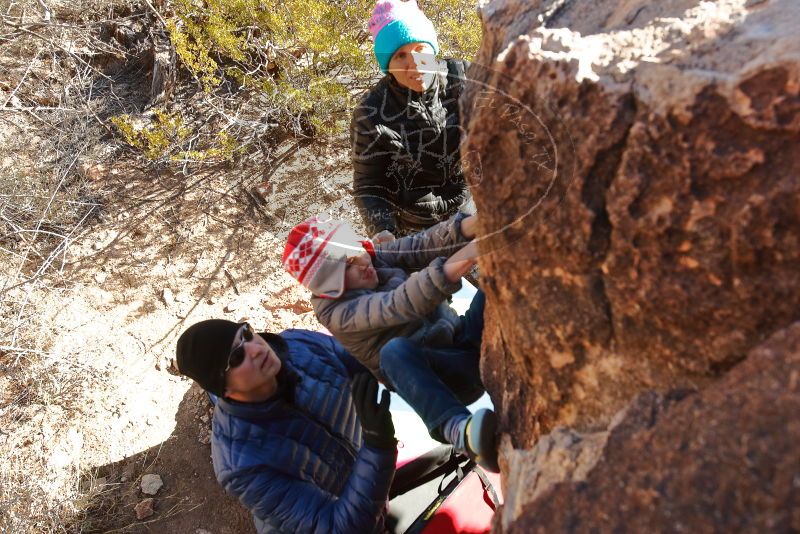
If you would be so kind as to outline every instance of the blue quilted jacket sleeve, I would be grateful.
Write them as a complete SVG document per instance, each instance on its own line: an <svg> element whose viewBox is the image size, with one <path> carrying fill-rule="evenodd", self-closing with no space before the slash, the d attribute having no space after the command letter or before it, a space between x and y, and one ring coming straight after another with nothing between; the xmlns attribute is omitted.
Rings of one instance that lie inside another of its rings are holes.
<svg viewBox="0 0 800 534"><path fill-rule="evenodd" d="M332 351L345 367L349 377L351 378L360 373L369 371L364 365L353 357L335 338L331 336L330 340Z"/></svg>
<svg viewBox="0 0 800 534"><path fill-rule="evenodd" d="M250 471L230 478L225 486L228 491L238 496L243 504L248 507L258 520L260 532L311 533L327 534L340 533L363 533L382 532L387 497L394 474L397 452L377 450L364 446L360 450L355 464L345 488L338 498L309 483L286 476L272 469Z"/></svg>

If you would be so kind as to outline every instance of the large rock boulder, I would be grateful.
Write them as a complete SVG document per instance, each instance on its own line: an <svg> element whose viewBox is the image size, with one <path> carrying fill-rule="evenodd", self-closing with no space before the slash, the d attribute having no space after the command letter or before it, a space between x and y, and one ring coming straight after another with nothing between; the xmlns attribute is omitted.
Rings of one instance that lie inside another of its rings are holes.
<svg viewBox="0 0 800 534"><path fill-rule="evenodd" d="M800 4L794 0L667 0L655 3L644 0L545 1L493 0L480 5L486 38L469 76L473 80L462 102L466 138L462 152L483 224L481 271L488 302L482 373L512 448L530 448L540 436L561 425L580 432L606 427L612 416L643 391L688 387L702 389L720 378L774 332L800 319L800 38Z"/></svg>
<svg viewBox="0 0 800 534"><path fill-rule="evenodd" d="M800 322L753 350L745 361L714 384L695 394L663 395L644 393L616 418L608 431L562 439L542 438L529 457L536 461L527 470L527 484L514 484L520 478L517 471L510 474L509 485L514 490L495 523L506 534L572 532L800 532L800 346Z"/></svg>

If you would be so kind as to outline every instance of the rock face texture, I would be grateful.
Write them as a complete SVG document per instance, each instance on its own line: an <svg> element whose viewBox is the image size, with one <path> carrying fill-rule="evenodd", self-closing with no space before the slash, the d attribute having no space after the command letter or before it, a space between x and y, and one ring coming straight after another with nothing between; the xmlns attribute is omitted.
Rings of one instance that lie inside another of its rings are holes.
<svg viewBox="0 0 800 534"><path fill-rule="evenodd" d="M653 393L642 393L607 432L572 439L573 444L597 442L597 436L604 436L604 448L597 452L592 444L570 450L587 449L595 461L588 473L562 478L562 482L539 488L541 477L534 478L528 489L531 502L523 508L506 505L497 523L505 533L600 532L800 532L800 344L800 323L794 324L751 352L746 360L710 387L681 399L682 395L664 396ZM553 461L553 453L538 465L539 472L555 471L563 462ZM536 491L547 491L542 498L534 500ZM541 441L533 452L544 448ZM514 496L520 500L524 490Z"/></svg>
<svg viewBox="0 0 800 534"><path fill-rule="evenodd" d="M483 224L481 271L488 302L482 374L513 450L530 448L539 437L562 425L580 433L605 428L613 415L643 391L709 387L772 334L800 319L800 38L800 3L793 0L666 0L660 3L643 0L546 1L493 0L480 5L486 38L469 76L473 81L462 102L466 139L461 149Z"/></svg>
<svg viewBox="0 0 800 534"><path fill-rule="evenodd" d="M794 0L488 0L479 5L486 37L469 74L471 82L461 104L466 135L461 154L481 217L481 284L488 298L481 374L501 419L501 463L507 500L496 521L500 532L800 531L800 206L800 3Z"/></svg>

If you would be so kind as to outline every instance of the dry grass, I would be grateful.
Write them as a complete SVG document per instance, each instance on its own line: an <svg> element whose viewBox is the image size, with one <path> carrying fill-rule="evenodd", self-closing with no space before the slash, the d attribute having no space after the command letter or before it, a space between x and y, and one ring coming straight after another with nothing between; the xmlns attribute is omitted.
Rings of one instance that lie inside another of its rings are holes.
<svg viewBox="0 0 800 534"><path fill-rule="evenodd" d="M121 525L131 521L129 509L120 509L111 489L85 468L87 449L98 446L79 424L93 412L86 407L87 397L103 395L90 390L106 379L97 368L86 366L81 359L51 352L59 336L59 324L49 324L50 309L68 296L74 300L72 274L94 258L75 260L72 251L83 246L91 224L109 222L121 214L107 213L110 198L128 206L134 215L118 229L117 249L135 263L137 238L137 225L156 217L172 232L177 249L188 232L174 199L191 191L201 190L190 207L213 220L220 200L233 198L257 218L273 222L279 218L252 191L307 140L300 140L285 153L278 150L287 133L274 127L258 94L212 95L199 93L191 77L176 86L169 105L183 114L193 134L185 139L181 151L202 148L223 126L242 146L235 162L135 159L139 171L143 181L131 189L126 175L102 177L121 154L130 156L131 150L117 138L109 119L123 113L145 118L151 98L147 54L154 28L160 26L150 6L121 3L96 5L90 0L59 4L49 0L0 1L0 265L0 532L102 532L105 524ZM209 175L222 176L227 165L247 168L222 188L207 184ZM141 282L134 269L118 273L119 280L134 288ZM139 312L152 311L157 304L144 299ZM184 512L188 504L182 503L173 512ZM146 176L159 176L149 183Z"/></svg>
<svg viewBox="0 0 800 534"><path fill-rule="evenodd" d="M75 371L40 354L33 357L30 353L28 358L21 359L9 374L14 384L11 402L4 402L2 417L3 427L11 430L4 438L1 448L3 452L0 464L0 501L3 507L0 516L0 529L4 532L60 532L66 518L73 516L81 507L81 500L87 498L79 492L81 436L75 428L62 426L68 419L69 403L62 400L74 397L74 391L80 384L81 378Z"/></svg>
<svg viewBox="0 0 800 534"><path fill-rule="evenodd" d="M91 6L72 4L68 7L41 1L25 1L0 4L0 150L0 429L0 532L62 532L91 496L91 491L81 490L81 432L69 424L71 413L79 409L80 390L92 373L76 362L47 352L58 330L43 320L43 302L52 302L65 285L63 274L71 243L84 231L87 222L100 213L102 192L93 190L90 171L83 164L109 132L100 116L116 106L108 80L93 64L96 55L115 52L98 40L97 25L83 20L92 10Z"/></svg>

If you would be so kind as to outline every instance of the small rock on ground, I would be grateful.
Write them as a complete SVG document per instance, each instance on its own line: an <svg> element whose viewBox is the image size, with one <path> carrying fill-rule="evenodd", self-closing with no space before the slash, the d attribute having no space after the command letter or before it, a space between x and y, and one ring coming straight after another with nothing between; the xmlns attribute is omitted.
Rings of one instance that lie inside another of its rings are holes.
<svg viewBox="0 0 800 534"><path fill-rule="evenodd" d="M136 515L137 520L141 520L151 516L154 514L153 504L154 502L154 498L147 498L138 503L134 508Z"/></svg>
<svg viewBox="0 0 800 534"><path fill-rule="evenodd" d="M147 474L142 477L141 485L141 489L144 494L151 495L155 495L160 489L163 485L163 482L160 476L156 474Z"/></svg>

